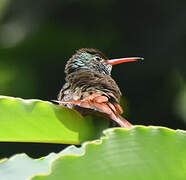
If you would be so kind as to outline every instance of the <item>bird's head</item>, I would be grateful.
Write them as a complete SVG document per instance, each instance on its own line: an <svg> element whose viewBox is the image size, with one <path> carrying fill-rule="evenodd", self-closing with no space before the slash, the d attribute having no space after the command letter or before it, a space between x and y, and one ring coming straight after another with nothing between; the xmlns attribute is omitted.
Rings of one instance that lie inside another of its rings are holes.
<svg viewBox="0 0 186 180"><path fill-rule="evenodd" d="M90 70L109 75L111 74L112 66L121 63L134 61L143 60L143 58L138 57L126 58L112 59L108 59L101 51L94 49L84 48L79 50L78 50L75 55L72 56L67 63L65 69L65 73L68 74L81 70Z"/></svg>

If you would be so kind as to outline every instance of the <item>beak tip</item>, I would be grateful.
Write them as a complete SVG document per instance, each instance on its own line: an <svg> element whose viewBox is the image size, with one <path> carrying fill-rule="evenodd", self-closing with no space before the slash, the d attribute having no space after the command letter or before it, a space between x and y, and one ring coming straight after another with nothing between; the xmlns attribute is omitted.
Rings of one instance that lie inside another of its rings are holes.
<svg viewBox="0 0 186 180"><path fill-rule="evenodd" d="M139 58L140 61L144 61L144 58L143 57L139 57Z"/></svg>

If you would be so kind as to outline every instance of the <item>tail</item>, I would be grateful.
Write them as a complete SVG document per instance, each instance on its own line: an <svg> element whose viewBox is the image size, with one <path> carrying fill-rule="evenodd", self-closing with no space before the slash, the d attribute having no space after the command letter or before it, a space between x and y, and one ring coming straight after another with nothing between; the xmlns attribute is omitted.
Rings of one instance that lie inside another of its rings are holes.
<svg viewBox="0 0 186 180"><path fill-rule="evenodd" d="M120 113L121 115L123 111L120 105L116 103L111 103L106 96L103 96L99 94L92 94L94 95L90 95L86 98L82 100L78 100L64 101L54 101L60 104L72 104L80 107L85 108L91 109L105 114L111 119L115 121L117 123L122 127L126 129L130 129L132 126L133 125L126 120L126 119L119 115Z"/></svg>
<svg viewBox="0 0 186 180"><path fill-rule="evenodd" d="M122 127L126 129L130 129L132 126L132 124L126 120L126 119L119 115L111 114L110 117L112 119L116 122Z"/></svg>

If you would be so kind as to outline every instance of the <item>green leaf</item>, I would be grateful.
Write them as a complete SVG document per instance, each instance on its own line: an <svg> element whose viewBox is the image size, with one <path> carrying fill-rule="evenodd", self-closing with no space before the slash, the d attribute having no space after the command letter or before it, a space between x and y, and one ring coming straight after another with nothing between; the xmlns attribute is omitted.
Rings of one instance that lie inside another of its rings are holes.
<svg viewBox="0 0 186 180"><path fill-rule="evenodd" d="M105 179L110 180L117 179L117 180L121 179L134 180L138 179L145 180L186 180L186 132L179 130L175 131L170 129L159 127L143 127L138 126L130 130L120 129L121 128L110 129L105 132L106 137L104 137L99 141L88 142L83 145L84 152L79 155L65 155L60 157L53 162L51 171L49 175L42 175L34 177L32 180L72 180L76 179L81 180L101 180Z"/></svg>
<svg viewBox="0 0 186 180"><path fill-rule="evenodd" d="M8 159L5 159L1 162L0 160L0 174L1 180L11 180L16 179L21 180L25 180L32 177L33 175L38 174L45 173L45 174L50 172L50 167L52 163L52 161L59 157L63 155L70 154L80 154L78 153L82 150L73 146L69 146L69 147L57 154L56 153L52 153L47 156L40 159L33 159L29 157L25 154L22 154L16 155L7 160Z"/></svg>
<svg viewBox="0 0 186 180"><path fill-rule="evenodd" d="M71 180L78 179L85 180L89 179L92 180L94 179L99 180L106 179L110 180L115 179L121 179L134 180L138 179L147 180L185 180L186 174L186 132L179 130L175 131L167 128L159 127L151 127L137 126L130 130L118 128L109 129L104 132L106 135L99 140L84 143L80 148L74 146L70 146L61 152L59 153L52 153L49 155L40 159L33 159L24 154L16 155L9 159L0 161L0 174L1 180L10 180L14 179L25 180L32 177L32 180Z"/></svg>
<svg viewBox="0 0 186 180"><path fill-rule="evenodd" d="M101 136L102 130L107 128L109 124L109 121L102 118L95 118L88 116L84 118L77 112L71 109L67 108L63 106L55 105L51 103L46 101L36 100L24 100L19 98L15 98L3 96L0 96L0 142L27 142L56 143L79 144L86 140L92 140Z"/></svg>

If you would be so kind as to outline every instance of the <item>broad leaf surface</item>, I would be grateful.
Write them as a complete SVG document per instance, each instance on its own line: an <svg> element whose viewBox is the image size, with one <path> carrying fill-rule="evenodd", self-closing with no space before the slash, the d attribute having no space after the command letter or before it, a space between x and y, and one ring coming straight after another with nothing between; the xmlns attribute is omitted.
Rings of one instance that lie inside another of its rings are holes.
<svg viewBox="0 0 186 180"><path fill-rule="evenodd" d="M50 172L50 167L53 161L57 158L63 155L72 154L80 154L82 150L80 149L82 148L77 148L74 146L69 146L69 147L62 151L56 154L57 153L51 153L47 156L40 159L33 159L28 156L25 154L19 154L14 156L7 160L8 159L3 159L2 162L0 160L0 179L3 180L15 180L13 179L20 180L26 180L32 177L33 175L38 174L45 173L45 174Z"/></svg>
<svg viewBox="0 0 186 180"><path fill-rule="evenodd" d="M110 122L101 118L95 118L88 116L84 118L77 112L71 109L67 108L63 106L55 105L51 103L46 101L36 100L24 100L19 98L15 98L3 96L0 96L0 142L39 142L56 143L79 144L86 140L90 140L98 138L101 134L103 129L107 128Z"/></svg>
<svg viewBox="0 0 186 180"><path fill-rule="evenodd" d="M117 129L110 129L106 131L106 137L102 138L100 141L84 144L84 153L80 155L67 155L59 158L53 162L51 173L48 175L37 176L31 180L75 180L73 179L82 180L101 180L105 179L110 180L117 179L117 180L121 179L134 180L138 179L143 180L186 180L186 132L182 131L176 131L165 128L149 127L151 128L141 127L136 127L131 130Z"/></svg>
<svg viewBox="0 0 186 180"><path fill-rule="evenodd" d="M32 180L73 180L75 179L80 180L95 179L97 180L106 179L110 180L115 179L121 179L134 180L138 179L145 180L186 180L186 132L179 130L175 131L170 129L159 127L149 127L137 126L130 130L118 128L109 129L105 131L105 136L98 140L84 143L80 148L73 146L69 147L58 154L54 153L40 159L34 159L30 158L24 154L16 155L9 159L0 161L0 174L1 180L11 180L16 178L20 180L24 180L32 178Z"/></svg>

